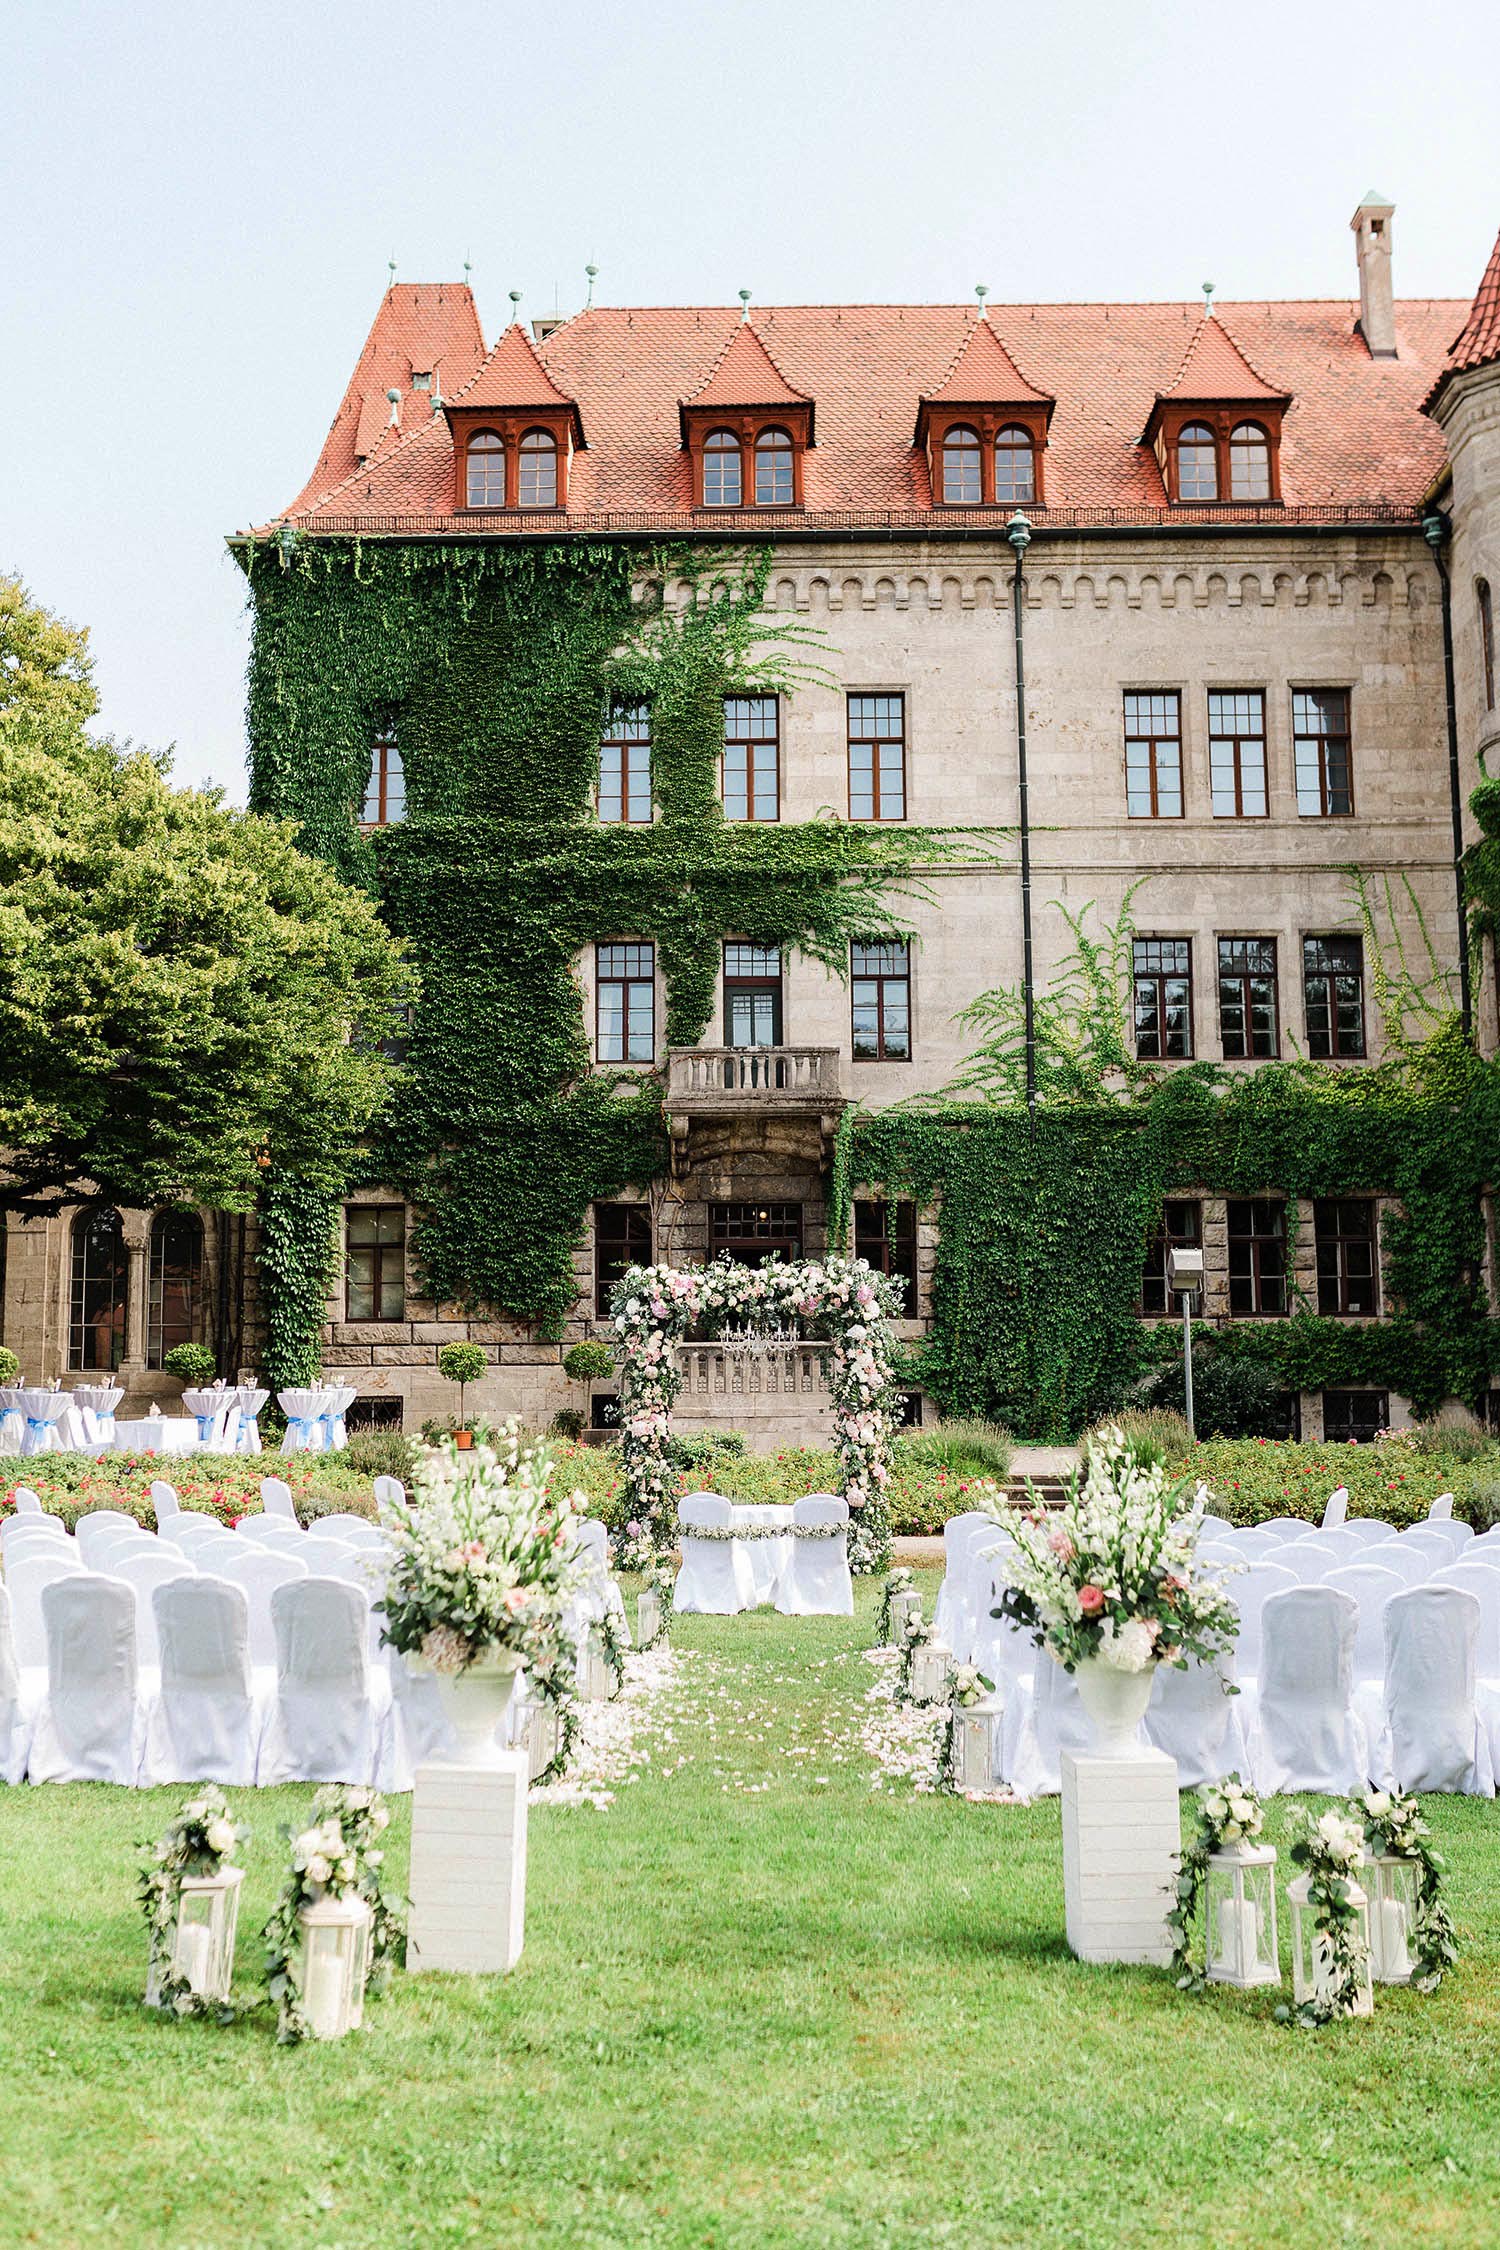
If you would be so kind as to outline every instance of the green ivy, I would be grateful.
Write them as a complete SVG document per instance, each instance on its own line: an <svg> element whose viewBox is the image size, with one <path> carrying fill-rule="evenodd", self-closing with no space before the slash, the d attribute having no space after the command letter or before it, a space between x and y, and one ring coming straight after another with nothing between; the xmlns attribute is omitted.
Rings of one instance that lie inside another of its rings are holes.
<svg viewBox="0 0 1500 2250"><path fill-rule="evenodd" d="M274 1390L315 1382L321 1367L320 1335L337 1261L339 1238L339 1198L294 1176L282 1174L269 1180L261 1196L257 1258L260 1292L267 1325L264 1366Z"/></svg>

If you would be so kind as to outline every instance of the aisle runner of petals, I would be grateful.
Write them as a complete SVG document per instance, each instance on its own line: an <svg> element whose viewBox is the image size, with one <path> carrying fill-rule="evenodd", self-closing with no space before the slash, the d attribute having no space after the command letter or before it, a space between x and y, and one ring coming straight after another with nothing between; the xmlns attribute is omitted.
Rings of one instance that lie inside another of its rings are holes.
<svg viewBox="0 0 1500 2250"><path fill-rule="evenodd" d="M673 1771L673 1761L660 1755L677 1747L676 1723L681 1719L689 1689L688 1668L699 1674L705 1662L697 1653L662 1645L646 1654L627 1650L624 1661L625 1682L617 1699L586 1701L580 1705L581 1726L567 1773L556 1782L529 1790L528 1805L587 1805L603 1811L613 1803L617 1787L637 1783L644 1768ZM686 1764L685 1752L675 1762Z"/></svg>
<svg viewBox="0 0 1500 2250"><path fill-rule="evenodd" d="M894 1649L881 1648L864 1651L865 1660L875 1667L879 1676L865 1692L859 1740L877 1768L871 1779L871 1788L879 1791L890 1785L909 1785L915 1793L933 1793L937 1790L940 1744L946 1713L943 1708L899 1703L895 1695L899 1657ZM1001 1786L989 1792L963 1792L970 1802L1021 1804L1028 1800Z"/></svg>
<svg viewBox="0 0 1500 2250"><path fill-rule="evenodd" d="M697 1719L708 1733L708 1747L697 1755L709 1758L722 1793L765 1794L789 1780L810 1782L813 1787L829 1787L835 1767L847 1765L857 1756L857 1747L839 1713L821 1698L837 1682L836 1669L849 1659L838 1657L816 1660L794 1674L778 1674L711 1661ZM763 1697L767 1686L820 1691L809 1703L768 1708ZM785 1763L777 1770L767 1768L766 1752L775 1752Z"/></svg>

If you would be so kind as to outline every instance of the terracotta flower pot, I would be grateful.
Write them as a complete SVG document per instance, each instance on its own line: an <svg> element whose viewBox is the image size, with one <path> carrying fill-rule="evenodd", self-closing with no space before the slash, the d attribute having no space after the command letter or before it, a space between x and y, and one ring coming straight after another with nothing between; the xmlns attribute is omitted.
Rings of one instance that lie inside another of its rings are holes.
<svg viewBox="0 0 1500 2250"><path fill-rule="evenodd" d="M454 1442L458 1449L463 1450L472 1449L473 1435L471 1429L461 1428L454 1431Z"/></svg>

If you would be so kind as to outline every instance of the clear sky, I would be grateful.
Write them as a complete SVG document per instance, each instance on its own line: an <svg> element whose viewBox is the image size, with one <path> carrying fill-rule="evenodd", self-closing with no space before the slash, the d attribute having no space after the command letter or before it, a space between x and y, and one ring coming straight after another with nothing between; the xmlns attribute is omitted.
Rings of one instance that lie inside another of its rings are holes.
<svg viewBox="0 0 1500 2250"><path fill-rule="evenodd" d="M742 284L762 302L968 300L981 281L997 300L1195 298L1205 278L1226 298L1350 296L1357 285L1349 215L1370 186L1393 198L1397 295L1470 297L1500 225L1500 6L1486 0L1269 0L1233 13L1197 0L988 0L545 0L446 0L438 7L360 0L9 0L0 52L1 336L11 406L0 451L0 566L19 567L39 599L92 629L106 728L157 747L175 743L178 775L243 794L244 603L222 534L277 512L309 473L386 280L458 279L467 255L489 338L521 288L524 315L578 306L592 257L602 302L733 304Z"/></svg>

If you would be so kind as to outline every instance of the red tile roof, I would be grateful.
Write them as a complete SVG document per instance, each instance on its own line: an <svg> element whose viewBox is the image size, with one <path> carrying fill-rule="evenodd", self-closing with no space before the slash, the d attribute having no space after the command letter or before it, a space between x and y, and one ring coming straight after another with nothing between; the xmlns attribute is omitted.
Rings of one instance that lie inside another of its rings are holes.
<svg viewBox="0 0 1500 2250"><path fill-rule="evenodd" d="M974 318L946 376L936 389L922 394L926 404L1011 405L1023 403L1052 404L1051 395L1038 390L1020 371L986 316Z"/></svg>
<svg viewBox="0 0 1500 2250"><path fill-rule="evenodd" d="M1158 396L1193 403L1237 404L1256 397L1281 400L1287 394L1262 378L1228 332L1222 319L1206 313L1200 320L1173 380Z"/></svg>
<svg viewBox="0 0 1500 2250"><path fill-rule="evenodd" d="M534 354L561 394L579 404L590 445L571 465L567 513L485 519L484 536L580 529L719 532L752 524L768 532L856 525L937 528L912 427L919 399L950 381L967 347L988 351L971 308L950 305L761 307L749 335L720 308L589 308L560 326ZM1343 521L1409 515L1444 460L1441 433L1420 411L1466 308L1448 299L1397 304L1398 359L1373 362L1357 330L1358 305L1343 301L1224 304L1212 324L1186 304L990 306L987 320L1038 394L1057 399L1049 436L1045 523L1161 521L1168 513L1157 462L1139 438L1153 401L1201 360L1205 378L1221 379L1223 350L1238 355L1262 392L1272 377L1289 397L1280 452L1285 510L1241 510L1251 518ZM286 516L312 531L473 534L472 522L453 513L452 441L446 422L403 394L400 431L357 465L352 441L364 395L394 378L395 348L412 365L416 292L390 291L313 479ZM806 454L803 510L695 511L678 403L710 396L715 375L739 383L741 359L759 345L786 391L817 401L817 442ZM446 322L443 390L451 400L483 357L468 290L425 291L424 318ZM941 523L994 527L995 511L942 511ZM402 328L387 341L381 323L399 299ZM1228 510L1203 510L1203 521L1225 521Z"/></svg>
<svg viewBox="0 0 1500 2250"><path fill-rule="evenodd" d="M1500 360L1500 235L1496 243L1463 327L1452 344L1447 361L1432 388L1425 403L1431 405L1450 376Z"/></svg>
<svg viewBox="0 0 1500 2250"><path fill-rule="evenodd" d="M577 403L561 390L545 368L521 325L514 323L504 330L479 370L466 385L447 396L447 404L468 409L524 410L573 405Z"/></svg>
<svg viewBox="0 0 1500 2250"><path fill-rule="evenodd" d="M809 396L788 383L753 327L743 319L736 323L721 355L702 386L680 403L696 408L766 407L811 404Z"/></svg>

